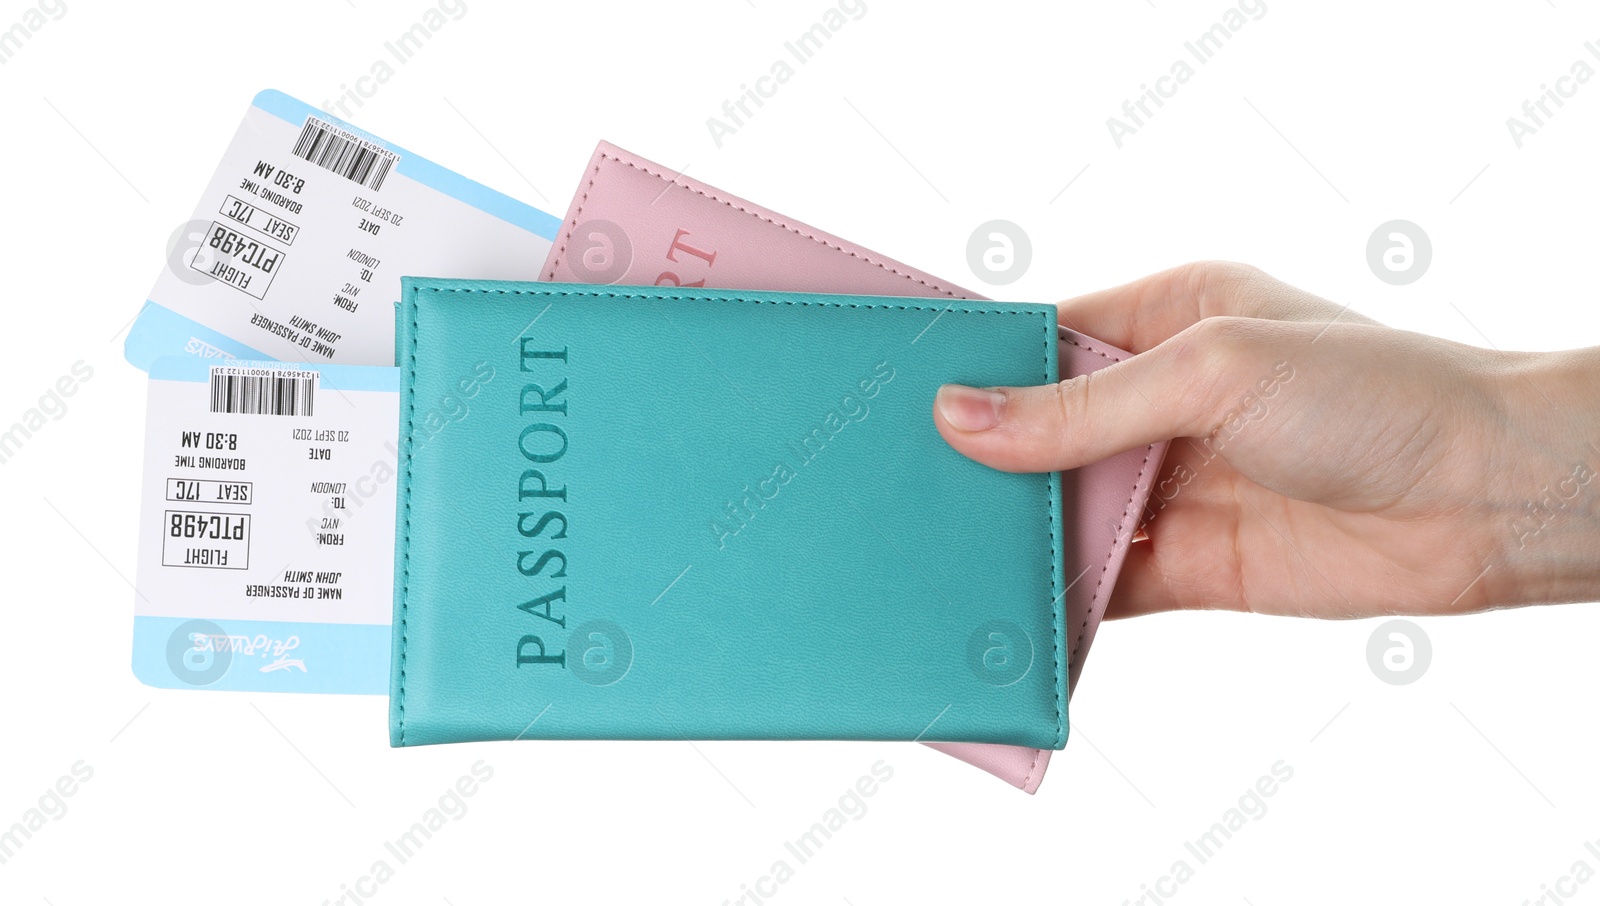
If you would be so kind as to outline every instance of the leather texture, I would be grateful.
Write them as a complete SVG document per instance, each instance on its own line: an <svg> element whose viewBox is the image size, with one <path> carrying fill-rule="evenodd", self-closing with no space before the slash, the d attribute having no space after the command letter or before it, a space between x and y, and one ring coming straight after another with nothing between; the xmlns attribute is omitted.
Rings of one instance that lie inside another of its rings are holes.
<svg viewBox="0 0 1600 906"><path fill-rule="evenodd" d="M597 146L540 279L594 283L649 284L925 297L953 304L983 296L669 169L603 141ZM1065 571L1068 581L1069 688L1074 688L1163 458L1167 444L1159 442L1062 475L1067 527ZM1017 749L998 745L930 743L933 747L979 767L1030 793L1036 791L1050 760L1048 749ZM1070 329L1060 328L1059 374L1062 379L1092 372L1127 357L1127 353Z"/></svg>
<svg viewBox="0 0 1600 906"><path fill-rule="evenodd" d="M401 414L391 731L394 746L516 738L930 740L1060 749L1067 735L1064 543L1058 474L1005 474L966 460L941 441L928 415L941 383L1036 383L1057 373L1055 312L1051 306L719 290L464 281L406 277L397 318ZM465 381L480 388L457 420L438 418Z"/></svg>

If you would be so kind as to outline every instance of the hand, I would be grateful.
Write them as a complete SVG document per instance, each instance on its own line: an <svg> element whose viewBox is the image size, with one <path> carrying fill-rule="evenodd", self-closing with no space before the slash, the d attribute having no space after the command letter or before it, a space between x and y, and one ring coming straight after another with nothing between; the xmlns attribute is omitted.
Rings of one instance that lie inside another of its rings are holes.
<svg viewBox="0 0 1600 906"><path fill-rule="evenodd" d="M1159 440L1175 437L1146 510L1142 539L1133 544L1107 611L1112 618L1189 607L1326 617L1462 612L1515 604L1600 598L1600 349L1561 353L1500 353L1393 329L1240 265L1203 262L1060 304L1059 323L1137 354L1099 371L1048 386L976 389L947 384L933 407L937 429L957 451L995 468L1020 472L1070 469Z"/></svg>

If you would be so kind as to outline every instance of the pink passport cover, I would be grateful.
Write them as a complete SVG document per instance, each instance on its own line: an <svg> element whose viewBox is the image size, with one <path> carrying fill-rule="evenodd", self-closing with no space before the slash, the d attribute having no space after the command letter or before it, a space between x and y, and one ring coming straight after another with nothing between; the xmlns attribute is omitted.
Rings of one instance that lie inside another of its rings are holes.
<svg viewBox="0 0 1600 906"><path fill-rule="evenodd" d="M599 143L541 275L545 281L696 286L983 300L982 296L660 166L606 142ZM1069 636L1069 688L1076 683L1167 446L1160 442L1063 474L1064 511L1068 526L1066 611ZM928 743L932 747L977 766L1032 794L1036 791L1048 764L1050 751L992 744ZM1061 327L1059 358L1062 378L1091 372L1124 358L1128 353Z"/></svg>

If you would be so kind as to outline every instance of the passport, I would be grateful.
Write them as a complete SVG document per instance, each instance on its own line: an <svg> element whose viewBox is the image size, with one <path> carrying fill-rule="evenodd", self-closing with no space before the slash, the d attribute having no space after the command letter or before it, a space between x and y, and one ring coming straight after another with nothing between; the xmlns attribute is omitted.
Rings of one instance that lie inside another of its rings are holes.
<svg viewBox="0 0 1600 906"><path fill-rule="evenodd" d="M980 294L603 141L596 148L545 263L540 279L598 284L642 284L924 297L947 302L984 299ZM1067 532L1066 552L1069 692L1075 687L1157 475L1167 446L1163 441L1061 474ZM979 767L1030 793L1036 791L1048 766L1050 750L993 745L930 743L933 747ZM1128 357L1128 353L1063 325L1059 330L1059 377L1063 379L1092 372Z"/></svg>
<svg viewBox="0 0 1600 906"><path fill-rule="evenodd" d="M401 385L390 740L397 746L495 739L837 739L978 742L1059 750L1068 736L1061 476L998 472L961 457L940 439L929 416L938 385L1039 384L1059 369L1053 306L776 292L407 278L397 312L396 353ZM483 386L470 416L441 428L426 424L425 405L485 363L505 377Z"/></svg>

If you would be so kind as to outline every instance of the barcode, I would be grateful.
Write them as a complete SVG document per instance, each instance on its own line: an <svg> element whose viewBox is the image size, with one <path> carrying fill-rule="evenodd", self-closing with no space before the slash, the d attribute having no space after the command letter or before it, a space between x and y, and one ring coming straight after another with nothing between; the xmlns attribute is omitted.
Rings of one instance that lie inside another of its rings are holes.
<svg viewBox="0 0 1600 906"><path fill-rule="evenodd" d="M239 369L219 365L210 373L210 411L214 413L232 413L266 415L311 416L319 377L316 372L291 372L275 371L253 374L228 373Z"/></svg>
<svg viewBox="0 0 1600 906"><path fill-rule="evenodd" d="M380 189L388 172L398 160L398 155L313 117L308 117L292 151L294 155L375 191Z"/></svg>

